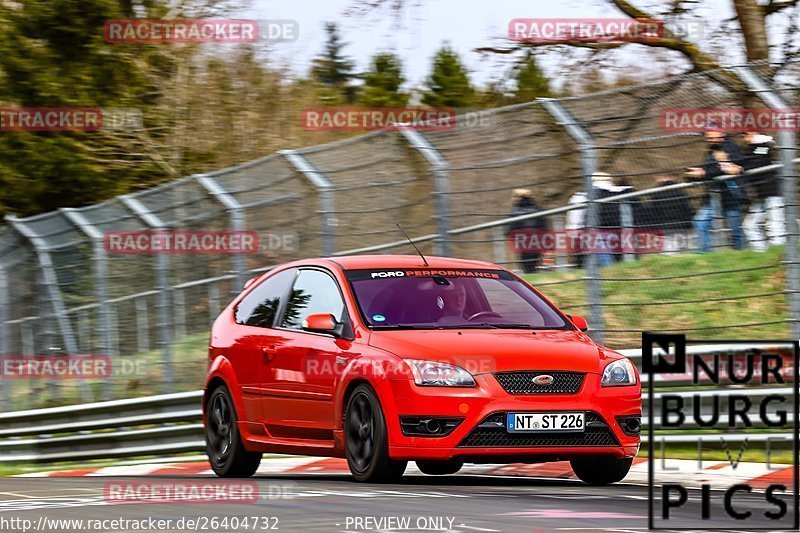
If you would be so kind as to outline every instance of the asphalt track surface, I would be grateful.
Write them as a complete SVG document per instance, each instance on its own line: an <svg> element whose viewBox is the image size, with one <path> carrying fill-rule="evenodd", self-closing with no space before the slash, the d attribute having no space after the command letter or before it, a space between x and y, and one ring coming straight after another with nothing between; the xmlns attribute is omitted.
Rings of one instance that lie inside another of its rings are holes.
<svg viewBox="0 0 800 533"><path fill-rule="evenodd" d="M512 477L469 475L438 477L418 475L406 476L401 483L389 485L358 484L345 475L309 474L256 475L259 496L255 503L179 503L110 503L104 490L109 483L174 482L230 482L202 476L96 477L55 478L0 478L0 531L39 531L237 531L332 532L486 532L589 531L633 532L647 531L648 491L646 486L623 483L604 487L591 487L576 481ZM759 523L733 523L724 519L721 492L712 491L711 519L701 525L719 531L748 531L761 526L775 531L788 526L763 521ZM699 528L700 492L691 489L688 503L682 509L683 516L676 516L662 528ZM737 507L751 510L756 517L776 508L764 500L764 493L736 495ZM171 520L165 529L144 529L139 525L107 522L107 527L86 529L89 520L150 520ZM52 522L52 520L85 520L80 526ZM233 528L235 517L239 519L238 528Z"/></svg>

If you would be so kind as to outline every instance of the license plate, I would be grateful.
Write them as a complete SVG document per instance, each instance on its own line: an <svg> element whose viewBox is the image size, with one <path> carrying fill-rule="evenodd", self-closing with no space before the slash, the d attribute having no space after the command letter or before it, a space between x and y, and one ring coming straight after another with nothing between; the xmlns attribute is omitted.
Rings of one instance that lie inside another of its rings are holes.
<svg viewBox="0 0 800 533"><path fill-rule="evenodd" d="M585 418L583 412L561 412L557 413L507 413L506 428L508 432L534 432L538 431L561 432L583 432L585 428Z"/></svg>

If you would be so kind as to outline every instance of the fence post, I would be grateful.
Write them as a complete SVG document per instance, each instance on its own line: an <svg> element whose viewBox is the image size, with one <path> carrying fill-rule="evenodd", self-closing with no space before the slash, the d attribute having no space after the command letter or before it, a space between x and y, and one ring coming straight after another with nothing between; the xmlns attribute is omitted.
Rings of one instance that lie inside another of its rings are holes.
<svg viewBox="0 0 800 533"><path fill-rule="evenodd" d="M585 229L592 231L596 229L598 224L598 205L596 201L596 193L592 181L592 176L597 170L596 150L594 140L591 134L582 127L558 100L548 99L542 101L544 107L551 115L557 124L563 127L576 142L581 156L581 165L584 190L589 198L586 212ZM602 288L600 279L597 254L590 253L585 255L585 259L587 274L587 294L589 309L589 319L592 330L592 339L602 343L604 326L602 310Z"/></svg>
<svg viewBox="0 0 800 533"><path fill-rule="evenodd" d="M632 234L635 229L634 225L633 208L632 204L629 202L623 202L619 204L620 212L621 237ZM622 239L620 241L623 254L623 258L625 262L633 262L637 256L633 251L625 251ZM632 238L630 242L635 242Z"/></svg>
<svg viewBox="0 0 800 533"><path fill-rule="evenodd" d="M187 333L187 323L186 302L184 293L182 288L177 287L172 290L174 310L174 339L179 340L185 338Z"/></svg>
<svg viewBox="0 0 800 533"><path fill-rule="evenodd" d="M99 329L100 346L102 354L108 356L112 362L112 368L117 362L116 358L118 354L114 353L113 329L111 325L108 303L108 257L105 249L103 233L98 229L80 212L71 208L62 208L58 210L92 242L95 297L99 307ZM104 399L109 400L113 398L113 387L112 378L105 380Z"/></svg>
<svg viewBox="0 0 800 533"><path fill-rule="evenodd" d="M169 259L166 254L156 254L156 289L159 295L158 311L159 337L165 364L165 380L167 392L174 392L174 380L172 355L171 336L172 321L171 316L171 287L169 279L170 268ZM136 198L127 195L119 196L121 202L129 209L147 226L153 230L164 230L167 226L161 220Z"/></svg>
<svg viewBox="0 0 800 533"><path fill-rule="evenodd" d="M423 134L413 128L401 125L397 128L413 149L420 153L429 164L434 176L435 213L436 229L438 236L435 240L435 254L442 256L449 256L451 252L449 225L450 212L449 207L449 163L441 154L427 139Z"/></svg>
<svg viewBox="0 0 800 533"><path fill-rule="evenodd" d="M10 328L8 322L9 318L8 313L10 302L8 287L8 279L6 273L6 266L4 262L0 261L0 355L5 356L9 355ZM0 384L2 391L2 410L7 411L12 410L11 403L11 386L14 380L6 379L1 379Z"/></svg>
<svg viewBox="0 0 800 533"><path fill-rule="evenodd" d="M711 242L712 249L722 247L725 245L724 238L724 218L723 214L721 193L717 191L711 191L709 194L710 204L712 211L712 222L711 231L712 235Z"/></svg>
<svg viewBox="0 0 800 533"><path fill-rule="evenodd" d="M135 298L136 321L137 327L137 352L142 353L150 350L149 337L149 322L147 300L147 296Z"/></svg>
<svg viewBox="0 0 800 533"><path fill-rule="evenodd" d="M778 145L782 166L780 170L781 188L785 206L786 240L784 247L784 261L786 265L786 282L788 294L790 331L791 338L796 339L800 338L800 258L797 253L800 242L799 227L797 219L797 176L795 172L796 138L795 131L777 131ZM748 67L743 66L733 68L750 90L754 93L771 109L779 112L792 107L758 75Z"/></svg>
<svg viewBox="0 0 800 533"><path fill-rule="evenodd" d="M218 285L215 283L208 283L209 320L209 324L212 325L220 313L220 293Z"/></svg>
<svg viewBox="0 0 800 533"><path fill-rule="evenodd" d="M47 244L44 239L40 237L23 221L11 215L7 215L6 220L17 232L28 240L34 248L40 269L41 283L46 293L63 342L63 349L70 356L78 355L78 350L74 332L65 308L61 292L58 286L58 281ZM93 400L92 392L85 380L80 377L79 381L82 400L88 402Z"/></svg>
<svg viewBox="0 0 800 533"><path fill-rule="evenodd" d="M240 232L245 230L246 226L246 220L244 206L238 201L236 197L229 192L218 182L212 176L200 174L194 176L195 180L214 198L224 206L228 213L229 217L229 227L231 231ZM236 284L233 290L237 293L245 284L246 259L243 253L237 253L233 255L233 271L236 276Z"/></svg>
<svg viewBox="0 0 800 533"><path fill-rule="evenodd" d="M317 169L303 156L299 152L292 150L284 150L279 152L293 167L311 182L319 194L320 208L320 213L322 217L323 255L330 256L335 255L335 234L334 229L338 224L336 217L334 192L332 183L322 172Z"/></svg>

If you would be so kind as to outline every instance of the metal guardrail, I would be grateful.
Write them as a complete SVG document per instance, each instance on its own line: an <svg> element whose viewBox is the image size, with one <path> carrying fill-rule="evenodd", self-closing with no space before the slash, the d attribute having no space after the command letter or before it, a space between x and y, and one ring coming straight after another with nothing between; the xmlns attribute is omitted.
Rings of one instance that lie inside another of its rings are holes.
<svg viewBox="0 0 800 533"><path fill-rule="evenodd" d="M203 390L188 392L43 409L1 413L0 419L0 463L23 462L48 462L90 459L133 457L199 452L205 449L200 406ZM791 438L791 434L774 432L749 433L731 432L722 434L675 434L659 435L659 440L675 443L695 443L699 441L718 441L722 435L726 442L740 442L746 439L753 442ZM749 388L720 391L677 390L670 393L691 402L694 395L704 398L716 395L723 402L731 396L745 391L754 404L770 394L792 394L791 387ZM686 351L691 354L708 354L725 350L745 351L751 347L741 344L734 345L689 346ZM621 350L624 355L641 364L641 350ZM659 387L673 387L683 385L682 381L665 381L659 383ZM658 406L664 392L657 392L653 402ZM792 422L795 416L789 412L787 419ZM648 395L644 392L643 399L646 408ZM703 414L711 416L705 404Z"/></svg>
<svg viewBox="0 0 800 533"><path fill-rule="evenodd" d="M188 392L26 411L0 413L0 463L17 462L46 462L172 454L201 451L205 448L201 420L201 405L202 391Z"/></svg>

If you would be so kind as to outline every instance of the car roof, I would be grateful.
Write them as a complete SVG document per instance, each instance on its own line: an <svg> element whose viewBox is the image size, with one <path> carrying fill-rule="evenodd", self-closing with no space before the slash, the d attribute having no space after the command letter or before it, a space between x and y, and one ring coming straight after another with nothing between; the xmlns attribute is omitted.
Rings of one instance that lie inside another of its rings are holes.
<svg viewBox="0 0 800 533"><path fill-rule="evenodd" d="M345 270L396 268L426 268L419 255L359 255L324 258L335 263ZM502 268L487 261L470 260L445 257L425 256L430 268L455 268L488 269L496 270Z"/></svg>

